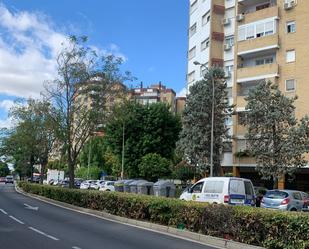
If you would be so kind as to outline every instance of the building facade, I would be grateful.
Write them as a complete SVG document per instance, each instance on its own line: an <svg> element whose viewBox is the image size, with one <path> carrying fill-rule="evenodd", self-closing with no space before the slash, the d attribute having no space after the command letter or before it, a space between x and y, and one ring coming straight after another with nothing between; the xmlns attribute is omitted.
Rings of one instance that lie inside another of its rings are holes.
<svg viewBox="0 0 309 249"><path fill-rule="evenodd" d="M300 118L309 112L309 85L306 81L309 77L309 51L306 44L309 39L309 1L305 0L190 0L190 19L188 36L188 60L187 83L188 88L198 80L202 78L204 68L196 65L195 61L207 66L219 65L225 69L229 95L231 103L235 104L236 112L232 120L227 121L230 126L230 134L233 135L232 151L225 153L223 164L227 172L232 172L237 176L253 176L258 177L254 170L255 166L254 158L246 157L235 157L237 152L246 150L245 128L238 123L245 110L246 103L244 99L250 89L256 86L262 80L270 80L279 85L280 90L288 96L299 96L295 103L296 109L296 117ZM304 168L302 173L308 177L309 169ZM302 178L297 182L304 182Z"/></svg>
<svg viewBox="0 0 309 249"><path fill-rule="evenodd" d="M145 104L150 104L159 102L163 102L169 106L172 113L176 113L176 103L177 105L176 98L176 94L174 90L169 88L168 88L160 82L157 84L153 84L149 87L144 87L141 85L140 87L131 89L129 93L129 99L135 99L138 103Z"/></svg>

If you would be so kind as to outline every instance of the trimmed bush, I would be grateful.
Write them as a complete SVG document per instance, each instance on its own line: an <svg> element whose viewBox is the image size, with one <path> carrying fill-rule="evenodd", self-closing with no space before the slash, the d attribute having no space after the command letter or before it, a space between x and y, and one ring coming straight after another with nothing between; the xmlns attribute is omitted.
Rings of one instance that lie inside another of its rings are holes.
<svg viewBox="0 0 309 249"><path fill-rule="evenodd" d="M138 195L126 193L93 191L61 188L59 187L32 184L25 182L20 182L19 185L24 191L67 203L81 207L104 211L116 215L133 219L148 221L164 225L182 228L207 235L230 239L240 242L275 249L309 249L309 215L305 213L285 212L238 206L237 207L222 205L212 205L204 203L187 202L175 199L151 196Z"/></svg>

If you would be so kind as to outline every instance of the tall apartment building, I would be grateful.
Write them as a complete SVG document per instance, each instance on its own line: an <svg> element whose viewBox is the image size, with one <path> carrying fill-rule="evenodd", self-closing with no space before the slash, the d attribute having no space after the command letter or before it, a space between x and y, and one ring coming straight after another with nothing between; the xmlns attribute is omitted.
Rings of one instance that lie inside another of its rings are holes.
<svg viewBox="0 0 309 249"><path fill-rule="evenodd" d="M137 88L133 88L129 93L129 97L130 99L134 99L138 102L142 104L149 104L154 103L161 102L165 103L170 106L170 111L174 113L176 113L176 94L174 90L170 88L168 88L160 82L158 84L154 84L149 87L144 88L141 84L141 86Z"/></svg>
<svg viewBox="0 0 309 249"><path fill-rule="evenodd" d="M245 128L238 124L244 112L246 104L244 99L250 89L256 86L262 80L270 80L278 84L281 91L288 96L298 95L298 99L295 103L296 107L296 117L300 118L309 112L309 64L309 51L306 44L309 40L309 1L305 0L190 0L190 11L187 84L188 88L196 81L202 78L204 68L194 64L194 60L207 66L219 65L223 67L226 73L227 83L231 102L236 105L236 114L232 120L227 121L230 126L230 132L233 136L233 142L232 151L225 153L223 163L226 172L231 172L235 175L249 177L254 180L259 178L254 170L255 162L253 158L246 157L236 158L234 153L246 150ZM309 177L309 168L303 168L301 174L297 175L297 184L304 184L306 177Z"/></svg>

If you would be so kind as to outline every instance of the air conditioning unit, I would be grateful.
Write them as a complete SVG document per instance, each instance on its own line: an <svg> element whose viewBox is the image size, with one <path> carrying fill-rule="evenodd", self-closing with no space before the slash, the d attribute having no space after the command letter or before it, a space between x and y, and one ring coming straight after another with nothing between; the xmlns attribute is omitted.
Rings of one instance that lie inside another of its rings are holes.
<svg viewBox="0 0 309 249"><path fill-rule="evenodd" d="M229 44L224 44L224 50L227 51L231 50L231 47L233 47Z"/></svg>
<svg viewBox="0 0 309 249"><path fill-rule="evenodd" d="M296 3L296 2L292 0L292 1L287 2L284 4L284 8L285 10L289 10L295 7Z"/></svg>
<svg viewBox="0 0 309 249"><path fill-rule="evenodd" d="M222 21L222 25L224 25L225 26L230 24L230 19L228 18L224 18Z"/></svg>
<svg viewBox="0 0 309 249"><path fill-rule="evenodd" d="M236 17L236 19L238 22L243 21L245 17L244 14L238 14Z"/></svg>
<svg viewBox="0 0 309 249"><path fill-rule="evenodd" d="M225 76L224 74L225 78L231 78L231 71L225 71Z"/></svg>

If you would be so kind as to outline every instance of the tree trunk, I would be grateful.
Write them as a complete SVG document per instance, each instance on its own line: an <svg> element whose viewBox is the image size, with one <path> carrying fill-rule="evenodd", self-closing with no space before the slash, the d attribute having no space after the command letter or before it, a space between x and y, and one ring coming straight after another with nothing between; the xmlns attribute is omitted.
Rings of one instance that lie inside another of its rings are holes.
<svg viewBox="0 0 309 249"><path fill-rule="evenodd" d="M278 189L278 178L274 178L273 181L273 189Z"/></svg>
<svg viewBox="0 0 309 249"><path fill-rule="evenodd" d="M41 171L40 180L40 184L43 184L45 170L47 165L47 160L43 160L41 163Z"/></svg>
<svg viewBox="0 0 309 249"><path fill-rule="evenodd" d="M70 188L74 188L75 184L74 183L75 176L74 175L75 164L72 158L72 156L70 152L69 154L68 162L69 178L69 186Z"/></svg>

